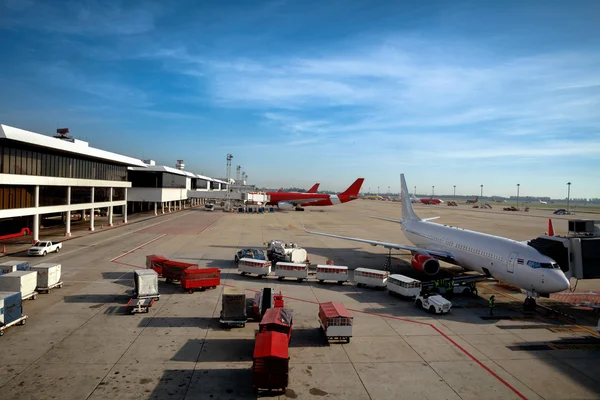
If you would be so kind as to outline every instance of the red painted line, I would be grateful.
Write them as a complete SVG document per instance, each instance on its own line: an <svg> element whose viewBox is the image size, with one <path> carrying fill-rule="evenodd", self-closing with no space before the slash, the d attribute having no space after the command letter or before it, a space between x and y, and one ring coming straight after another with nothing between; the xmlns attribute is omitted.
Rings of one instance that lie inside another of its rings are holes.
<svg viewBox="0 0 600 400"><path fill-rule="evenodd" d="M418 321L382 314L353 309L347 309L350 311L392 319L407 322L430 326L443 337L456 347L503 384L520 398L524 400L528 400L525 396L510 384L485 365L465 349L434 325L430 323ZM314 304L319 304L318 302L296 298L288 296L282 296L285 298L302 302ZM259 292L258 290L250 289L245 289L254 292ZM221 284L224 286L234 287L234 285Z"/></svg>
<svg viewBox="0 0 600 400"><path fill-rule="evenodd" d="M153 239L126 252L110 260L112 262L114 262L119 259L143 247L167 235L168 234L164 234L160 236Z"/></svg>
<svg viewBox="0 0 600 400"><path fill-rule="evenodd" d="M197 233L196 235L200 235L203 232L211 227L222 218L226 215L222 215L217 218L217 219Z"/></svg>

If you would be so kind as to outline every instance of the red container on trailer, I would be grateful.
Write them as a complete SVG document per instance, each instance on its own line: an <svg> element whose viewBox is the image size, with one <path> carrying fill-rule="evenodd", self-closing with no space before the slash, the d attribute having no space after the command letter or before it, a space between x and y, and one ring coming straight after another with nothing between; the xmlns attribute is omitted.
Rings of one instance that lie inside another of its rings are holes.
<svg viewBox="0 0 600 400"><path fill-rule="evenodd" d="M286 334L289 342L291 339L293 320L293 315L291 310L278 307L276 308L271 308L266 311L259 325L259 333L264 332L278 332Z"/></svg>
<svg viewBox="0 0 600 400"><path fill-rule="evenodd" d="M188 269L198 268L198 264L194 264L176 261L167 260L163 262L162 276L166 278L166 282L169 283L173 281L181 281L182 271Z"/></svg>
<svg viewBox="0 0 600 400"><path fill-rule="evenodd" d="M195 289L204 290L208 288L215 288L220 285L220 270L217 268L191 268L189 269L185 269L181 271L181 285L183 289L189 291L189 293L193 293Z"/></svg>
<svg viewBox="0 0 600 400"><path fill-rule="evenodd" d="M270 391L277 390L285 391L288 385L289 358L288 339L286 334L278 332L263 332L257 334L253 356L253 364L252 368L253 376L253 387L256 394L260 390L266 390Z"/></svg>
<svg viewBox="0 0 600 400"><path fill-rule="evenodd" d="M168 261L168 259L161 255L147 255L146 258L146 265L147 269L153 269L160 276L162 276L163 264L166 261Z"/></svg>

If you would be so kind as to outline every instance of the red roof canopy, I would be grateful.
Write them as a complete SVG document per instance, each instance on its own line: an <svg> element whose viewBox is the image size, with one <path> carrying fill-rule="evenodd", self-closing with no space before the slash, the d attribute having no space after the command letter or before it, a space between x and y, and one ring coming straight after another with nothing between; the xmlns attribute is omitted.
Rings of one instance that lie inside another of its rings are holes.
<svg viewBox="0 0 600 400"><path fill-rule="evenodd" d="M353 318L352 316L343 304L336 302L328 302L326 303L320 303L320 308L323 312L327 318L343 317L348 318Z"/></svg>
<svg viewBox="0 0 600 400"><path fill-rule="evenodd" d="M284 308L277 307L275 308L271 308L266 311L259 325L260 326L271 324L275 324L284 326L289 327L292 321L292 311Z"/></svg>
<svg viewBox="0 0 600 400"><path fill-rule="evenodd" d="M274 357L287 359L289 355L288 350L288 335L278 332L267 331L269 332L258 333L256 336L253 358L257 358Z"/></svg>

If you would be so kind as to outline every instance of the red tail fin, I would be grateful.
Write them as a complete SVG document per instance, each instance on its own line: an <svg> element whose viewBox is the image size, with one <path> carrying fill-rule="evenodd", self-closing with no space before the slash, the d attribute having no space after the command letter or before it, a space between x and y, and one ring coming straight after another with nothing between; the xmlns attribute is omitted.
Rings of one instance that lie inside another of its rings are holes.
<svg viewBox="0 0 600 400"><path fill-rule="evenodd" d="M553 219L549 218L548 223L548 236L555 236L552 220Z"/></svg>
<svg viewBox="0 0 600 400"><path fill-rule="evenodd" d="M347 190L341 193L342 195L357 196L358 196L360 190L364 181L364 178L358 178Z"/></svg>
<svg viewBox="0 0 600 400"><path fill-rule="evenodd" d="M306 193L317 193L318 188L320 184L321 183L317 183L311 187Z"/></svg>

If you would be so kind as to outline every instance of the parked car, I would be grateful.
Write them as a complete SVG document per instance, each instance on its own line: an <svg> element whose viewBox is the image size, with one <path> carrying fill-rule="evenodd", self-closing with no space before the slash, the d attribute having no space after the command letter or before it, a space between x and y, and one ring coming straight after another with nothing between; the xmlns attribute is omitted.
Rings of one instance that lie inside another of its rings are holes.
<svg viewBox="0 0 600 400"><path fill-rule="evenodd" d="M214 211L215 207L214 204L205 204L204 209L207 211Z"/></svg>
<svg viewBox="0 0 600 400"><path fill-rule="evenodd" d="M554 211L553 214L558 215L567 215L568 213L566 209L558 209Z"/></svg>
<svg viewBox="0 0 600 400"><path fill-rule="evenodd" d="M238 251L235 256L234 259L236 263L237 264L239 260L243 258L247 258L259 260L267 260L266 254L265 254L264 250L260 249L245 248Z"/></svg>
<svg viewBox="0 0 600 400"><path fill-rule="evenodd" d="M50 241L39 241L31 247L28 251L28 255L32 256L37 255L45 256L49 253L54 252L59 252L62 247L62 243L54 243Z"/></svg>

